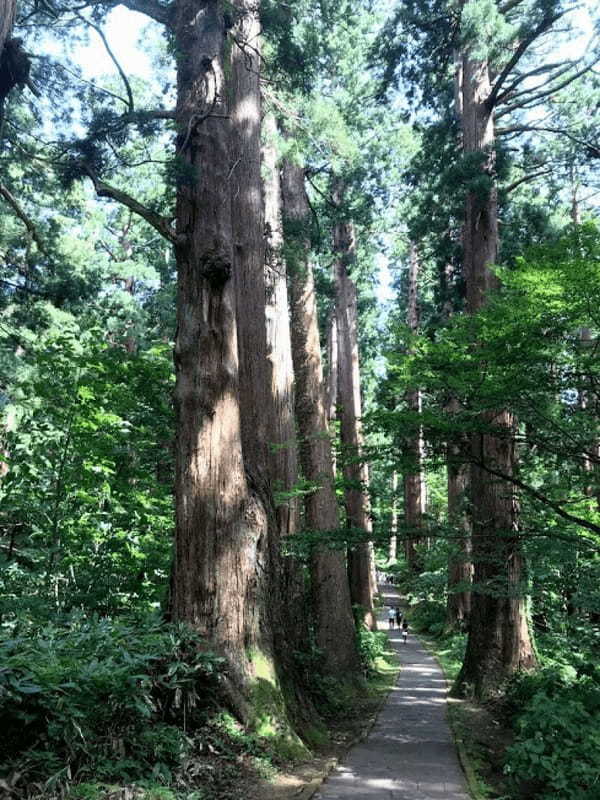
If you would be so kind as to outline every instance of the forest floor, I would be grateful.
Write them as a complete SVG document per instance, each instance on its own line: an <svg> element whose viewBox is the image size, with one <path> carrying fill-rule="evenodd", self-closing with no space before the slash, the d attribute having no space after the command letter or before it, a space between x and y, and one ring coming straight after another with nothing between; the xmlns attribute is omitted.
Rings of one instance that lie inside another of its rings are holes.
<svg viewBox="0 0 600 800"><path fill-rule="evenodd" d="M390 642L389 649L378 659L364 689L358 692L348 706L326 720L328 727L328 740L310 760L290 766L265 779L257 781L251 777L243 792L245 800L307 800L312 797L332 770L345 759L350 749L366 738L376 721L397 681L400 661L395 646ZM382 610L378 629L384 630Z"/></svg>
<svg viewBox="0 0 600 800"><path fill-rule="evenodd" d="M434 800L439 797L448 800L465 800L469 798L446 716L446 682L442 672L435 660L411 634L403 644L400 631L390 631L390 644L399 659L402 668L376 720L371 720L369 736L353 746L317 791L325 773L331 769L333 760L325 758L303 766L295 773L280 776L271 783L270 790L260 795L261 800L305 799L312 797L316 800L378 800L382 798L389 800ZM383 598L386 605L398 605L400 595L389 585L384 590ZM380 629L388 628L384 610L379 621Z"/></svg>

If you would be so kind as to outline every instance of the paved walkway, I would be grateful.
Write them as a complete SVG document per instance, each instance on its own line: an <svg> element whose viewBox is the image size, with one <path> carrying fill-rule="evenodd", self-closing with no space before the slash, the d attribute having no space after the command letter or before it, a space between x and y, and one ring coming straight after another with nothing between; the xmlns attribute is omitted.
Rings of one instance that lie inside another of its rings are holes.
<svg viewBox="0 0 600 800"><path fill-rule="evenodd" d="M316 800L470 800L446 718L446 683L439 666L409 632L407 645L402 644L400 632L394 629L390 637L392 644L399 654L402 667L398 680L367 739L352 749L345 762L332 773L315 796ZM383 592L386 608L380 619L379 629L387 628L387 606L398 604L398 593L390 586L383 586Z"/></svg>

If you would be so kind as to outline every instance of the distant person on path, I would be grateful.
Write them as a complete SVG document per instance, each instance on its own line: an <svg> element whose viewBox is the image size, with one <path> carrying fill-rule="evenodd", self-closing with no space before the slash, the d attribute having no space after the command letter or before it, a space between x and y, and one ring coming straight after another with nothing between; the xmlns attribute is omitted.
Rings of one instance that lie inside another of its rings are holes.
<svg viewBox="0 0 600 800"><path fill-rule="evenodd" d="M389 628L392 629L394 628L394 622L396 618L396 613L394 609L395 608L390 607L388 611L388 614Z"/></svg>
<svg viewBox="0 0 600 800"><path fill-rule="evenodd" d="M402 622L403 616L401 609L397 606L395 609L395 619L397 627L400 628Z"/></svg>
<svg viewBox="0 0 600 800"><path fill-rule="evenodd" d="M402 635L403 641L406 645L407 640L408 630L408 621L405 619L402 625Z"/></svg>

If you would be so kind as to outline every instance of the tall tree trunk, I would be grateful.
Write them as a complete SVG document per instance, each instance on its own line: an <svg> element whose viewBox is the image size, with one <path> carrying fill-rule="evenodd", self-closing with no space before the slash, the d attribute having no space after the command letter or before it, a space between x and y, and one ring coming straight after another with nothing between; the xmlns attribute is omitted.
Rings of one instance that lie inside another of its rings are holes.
<svg viewBox="0 0 600 800"><path fill-rule="evenodd" d="M466 505L468 497L470 472L468 464L467 443L458 443L450 441L448 445L447 464L447 502L448 522L454 533L449 543L448 568L448 594L446 616L446 630L465 630L469 619L471 603L470 585L472 577L471 548L471 524ZM456 399L449 404L450 411L456 407Z"/></svg>
<svg viewBox="0 0 600 800"><path fill-rule="evenodd" d="M266 248L265 272L266 290L266 318L267 362L270 375L270 385L274 408L270 457L271 467L270 471L276 482L272 488L286 496L279 499L277 505L277 518L280 537L296 533L298 526L298 499L288 496L298 482L298 465L294 413L294 377L291 344L291 337L286 265L283 255L282 204L281 187L275 142L277 134L277 126L273 114L266 114L263 125L265 141L263 145L263 179L265 214Z"/></svg>
<svg viewBox="0 0 600 800"><path fill-rule="evenodd" d="M338 340L336 315L334 309L330 316L328 330L327 343L328 361L327 384L327 412L329 429L333 434L337 417L338 375ZM332 454L334 475L337 468L335 448L332 448Z"/></svg>
<svg viewBox="0 0 600 800"><path fill-rule="evenodd" d="M171 614L190 623L230 658L232 682L240 686L251 672L249 657L261 638L261 616L265 587L268 517L262 497L262 445L253 440L247 418L242 429L240 406L240 379L247 388L254 364L239 366L236 284L249 280L235 272L248 269L250 260L257 273L263 275L263 260L258 242L262 239L262 203L255 176L260 161L258 79L245 66L245 57L229 39L230 20L219 0L179 0L174 21L178 58L178 156L186 167L177 189L178 324L175 347L177 436L176 447L176 535L171 587ZM242 13L236 38L247 36L257 27L256 14L245 1L237 4ZM254 293L244 302L257 304L250 310L264 326L264 297ZM264 358L265 344L261 352L252 354L251 359ZM235 131L243 123L244 135ZM239 217L244 202L242 227ZM252 66L258 73L257 58Z"/></svg>
<svg viewBox="0 0 600 800"><path fill-rule="evenodd" d="M305 523L310 531L334 531L341 527L335 493L330 441L328 431L315 291L312 269L309 258L310 246L308 232L310 217L304 182L304 172L300 166L287 162L283 166L282 181L284 215L285 249L291 285L292 347L296 384L296 416L300 438L299 454L304 477L317 486L305 498ZM310 560L311 586L317 645L323 652L328 671L341 677L353 675L359 667L348 580L343 552L315 544Z"/></svg>
<svg viewBox="0 0 600 800"><path fill-rule="evenodd" d="M408 441L406 447L406 454L409 464L408 470L404 476L404 504L405 524L407 531L405 542L405 555L409 569L417 574L421 568L417 546L422 539L421 535L425 505L425 494L424 477L422 468L424 443L420 424L415 433ZM411 242L410 249L408 290L407 323L412 335L417 335L419 326L418 295L418 276L419 262L416 246ZM422 396L419 388L411 388L407 393L407 406L420 419L422 408Z"/></svg>
<svg viewBox="0 0 600 800"><path fill-rule="evenodd" d="M448 439L446 464L447 474L447 519L456 536L448 544L448 593L446 613L446 629L450 631L466 629L470 613L471 601L470 585L473 571L471 556L471 518L467 508L470 488L469 440L461 436L457 442L455 438ZM462 127L463 107L463 58L459 50L455 50L453 55L454 63L454 96L455 112L460 125L457 145L463 147ZM445 319L449 320L455 310L450 293L450 283L454 270L451 264L447 263L440 272L440 284L443 314ZM459 406L456 397L451 397L445 408L450 415L458 412Z"/></svg>
<svg viewBox="0 0 600 800"><path fill-rule="evenodd" d="M511 476L516 466L514 435L515 420L507 410L489 411L483 421L496 427L498 434L482 433L473 435L471 443L471 484L473 525L472 542L474 573L470 629L464 663L457 682L458 687L472 686L478 697L493 694L505 679L519 669L531 667L535 660L527 619L523 580L524 564L518 529L518 502L512 483L492 477L485 469L485 465ZM494 169L494 128L492 115L485 105L491 89L487 63L472 60L467 52L463 64L463 138L465 154L479 154L482 160L480 169L490 182L485 196L472 191L467 195L464 237L464 253L468 312L475 313L486 304L486 294L499 284L490 267L496 260L498 245L497 196Z"/></svg>
<svg viewBox="0 0 600 800"><path fill-rule="evenodd" d="M398 477L396 470L394 470L392 474L391 493L391 510L390 533L388 556L389 561L395 561L397 556L397 536L398 520L397 499Z"/></svg>
<svg viewBox="0 0 600 800"><path fill-rule="evenodd" d="M353 223L349 221L337 221L334 227L335 277L335 302L338 343L338 404L345 484L344 490L347 522L350 527L364 532L365 540L348 550L351 601L364 609L366 626L374 629L377 625L373 609L373 554L369 542L372 528L367 490L368 484L368 468L362 459L362 452L361 403L357 319L357 296L356 287L347 270L355 259L355 236Z"/></svg>
<svg viewBox="0 0 600 800"><path fill-rule="evenodd" d="M273 408L273 422L270 433L270 465L271 485L274 493L276 521L280 540L297 533L300 525L300 512L299 497L293 494L298 483L299 471L295 421L295 398L286 261L283 252L283 229L281 185L276 144L277 126L273 113L267 113L263 121L263 182L266 246L265 259L267 359ZM309 636L303 570L297 559L288 556L282 560L282 625L287 651L305 648Z"/></svg>

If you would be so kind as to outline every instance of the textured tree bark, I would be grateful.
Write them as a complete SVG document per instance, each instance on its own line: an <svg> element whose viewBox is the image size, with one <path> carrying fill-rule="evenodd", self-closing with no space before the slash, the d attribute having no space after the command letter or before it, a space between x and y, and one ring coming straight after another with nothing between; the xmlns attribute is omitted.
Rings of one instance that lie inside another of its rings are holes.
<svg viewBox="0 0 600 800"><path fill-rule="evenodd" d="M404 504L407 533L405 541L405 554L407 563L412 572L417 573L421 570L421 566L417 546L422 539L423 517L425 506L425 495L424 476L422 467L424 444L420 426L417 432L406 444L406 453L410 466L404 477ZM407 323L412 334L417 335L419 324L418 297L418 276L419 262L416 246L411 242L410 251L408 290ZM422 409L422 400L420 388L411 388L407 393L407 405L412 412L420 416Z"/></svg>
<svg viewBox="0 0 600 800"><path fill-rule="evenodd" d="M268 593L264 586L268 523L267 512L258 491L248 480L262 481L262 450L248 434L249 423L244 424L249 455L244 454L240 399L240 374L235 271L245 268L243 248L250 247L247 257L263 275L263 261L256 243L263 236L260 190L250 177L260 161L259 111L251 78L239 74L245 57L230 48L230 17L219 0L181 0L177 3L174 26L178 57L178 156L183 165L177 191L178 324L174 356L176 368L175 402L177 418L175 503L176 507L175 550L171 584L171 616L189 622L230 659L232 682L240 686L251 672L250 653L260 639L262 600ZM255 13L240 2L241 17L239 37L248 35L245 25L256 26ZM234 191L244 192L244 232L232 215L241 208ZM264 327L264 294L260 303L254 295L246 301L259 303L253 311ZM244 124L248 136L242 148L234 129ZM241 379L248 386L250 368L245 363Z"/></svg>
<svg viewBox="0 0 600 800"><path fill-rule="evenodd" d="M398 519L397 500L396 496L398 487L398 473L394 470L392 474L391 493L392 491L391 508L390 535L388 554L388 559L390 562L396 560L397 554L397 535Z"/></svg>
<svg viewBox="0 0 600 800"><path fill-rule="evenodd" d="M291 492L298 482L298 465L294 410L295 399L286 265L283 253L282 207L281 186L275 143L277 132L276 121L272 114L266 114L263 124L264 137L263 152L263 183L265 214L266 248L265 260L267 364L270 378L269 382L274 409L271 437L270 466L274 490L286 494ZM283 537L296 533L298 527L299 502L297 497L278 500L276 512L279 534Z"/></svg>
<svg viewBox="0 0 600 800"><path fill-rule="evenodd" d="M471 544L471 523L466 507L470 484L470 474L468 462L468 443L449 442L447 460L447 502L448 522L456 532L457 538L450 541L448 561L448 594L446 616L446 630L465 630L469 619L471 602L470 584L472 579ZM452 401L451 407L456 406L456 401Z"/></svg>
<svg viewBox="0 0 600 800"><path fill-rule="evenodd" d="M269 469L275 502L275 513L279 541L296 534L300 527L300 508L299 497L292 494L299 481L299 470L295 418L295 396L288 291L287 269L284 254L281 184L276 144L277 128L275 117L268 112L263 120L263 185L266 247L265 256L267 364L273 411L270 433ZM305 647L309 637L306 590L302 567L295 558L288 556L281 559L281 612L279 622L288 658L291 651Z"/></svg>
<svg viewBox="0 0 600 800"><path fill-rule="evenodd" d="M327 343L328 361L327 382L327 413L329 430L333 433L337 416L338 374L338 345L337 322L334 308L329 320ZM334 475L337 469L335 448L332 448L332 462Z"/></svg>
<svg viewBox="0 0 600 800"><path fill-rule="evenodd" d="M473 590L469 634L464 663L457 681L458 688L471 687L479 697L494 694L505 679L518 670L531 667L535 661L524 600L523 559L518 530L518 503L514 487L508 482L493 478L479 465L486 464L507 475L512 475L516 465L514 438L515 420L507 410L489 411L483 421L496 427L498 434L474 434L471 441L471 496L473 525L472 544L474 567ZM467 310L473 314L485 305L487 292L499 285L489 266L496 262L498 246L497 197L494 173L494 119L485 104L491 90L487 63L472 60L466 52L463 63L463 143L465 155L480 156L481 162L478 167L489 179L490 184L485 196L472 191L467 195L464 237L464 259L467 290Z"/></svg>
<svg viewBox="0 0 600 800"><path fill-rule="evenodd" d="M6 40L10 38L15 20L16 10L16 0L0 0L0 58L2 53Z"/></svg>
<svg viewBox="0 0 600 800"><path fill-rule="evenodd" d="M319 487L304 497L305 523L310 531L334 531L340 528L328 429L314 282L309 257L310 244L308 236L309 208L305 190L303 168L286 161L282 171L285 247L290 283L292 330L292 349L296 383L296 416L300 438L299 455L304 477ZM313 550L310 563L312 600L315 624L315 636L318 647L323 651L327 671L338 676L352 676L359 668L347 573L343 552L316 545Z"/></svg>
<svg viewBox="0 0 600 800"><path fill-rule="evenodd" d="M353 224L349 221L339 221L334 225L335 281L335 302L338 343L338 410L343 458L343 469L346 486L344 491L347 523L349 527L364 531L366 540L349 549L348 560L352 602L361 606L365 613L365 624L372 629L376 629L376 621L373 609L373 556L369 541L372 528L367 490L368 484L368 468L362 459L361 403L357 321L357 298L356 287L349 275L348 268L355 259L355 237Z"/></svg>

